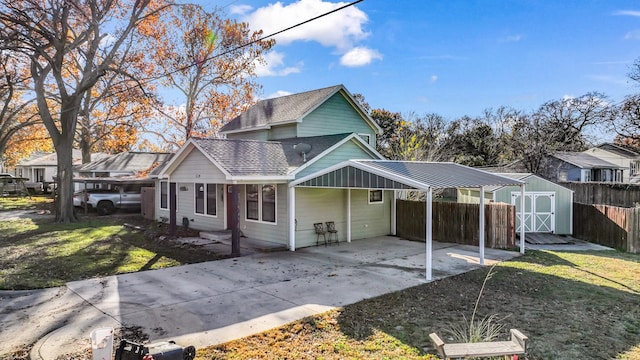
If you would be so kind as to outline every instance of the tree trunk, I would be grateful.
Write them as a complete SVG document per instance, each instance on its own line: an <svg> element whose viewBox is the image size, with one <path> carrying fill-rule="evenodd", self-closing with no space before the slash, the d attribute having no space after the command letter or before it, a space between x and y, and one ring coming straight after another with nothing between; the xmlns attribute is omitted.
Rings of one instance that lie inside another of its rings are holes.
<svg viewBox="0 0 640 360"><path fill-rule="evenodd" d="M73 210L73 195L74 191L73 174L73 159L72 150L73 138L67 139L66 138L55 146L57 155L58 162L57 164L58 190L56 206L56 223L70 223L77 220Z"/></svg>
<svg viewBox="0 0 640 360"><path fill-rule="evenodd" d="M82 162L83 164L91 162L91 135L86 127L82 125L81 131L81 135L80 148L82 155Z"/></svg>

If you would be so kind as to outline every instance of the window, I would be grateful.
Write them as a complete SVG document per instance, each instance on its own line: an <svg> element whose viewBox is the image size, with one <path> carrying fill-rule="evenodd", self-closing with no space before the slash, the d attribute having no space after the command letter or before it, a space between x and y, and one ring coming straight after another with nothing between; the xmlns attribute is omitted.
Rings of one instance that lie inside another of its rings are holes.
<svg viewBox="0 0 640 360"><path fill-rule="evenodd" d="M370 144L370 137L372 137L368 134L358 134L358 136L368 144Z"/></svg>
<svg viewBox="0 0 640 360"><path fill-rule="evenodd" d="M196 183L194 188L195 198L195 213L216 216L216 184L212 184Z"/></svg>
<svg viewBox="0 0 640 360"><path fill-rule="evenodd" d="M383 190L369 190L369 204L379 204L383 203Z"/></svg>
<svg viewBox="0 0 640 360"><path fill-rule="evenodd" d="M206 212L208 215L212 215L214 216L217 214L216 209L216 184L207 184L207 188L206 189L207 193Z"/></svg>
<svg viewBox="0 0 640 360"><path fill-rule="evenodd" d="M168 209L168 182L166 181L161 181L160 184L160 208L163 209Z"/></svg>
<svg viewBox="0 0 640 360"><path fill-rule="evenodd" d="M276 200L277 188L275 184L271 184L257 185L251 184L246 186L246 220L254 220L263 222L274 223L276 222Z"/></svg>
<svg viewBox="0 0 640 360"><path fill-rule="evenodd" d="M631 170L630 172L632 176L635 176L640 174L640 161L633 161L630 166Z"/></svg>

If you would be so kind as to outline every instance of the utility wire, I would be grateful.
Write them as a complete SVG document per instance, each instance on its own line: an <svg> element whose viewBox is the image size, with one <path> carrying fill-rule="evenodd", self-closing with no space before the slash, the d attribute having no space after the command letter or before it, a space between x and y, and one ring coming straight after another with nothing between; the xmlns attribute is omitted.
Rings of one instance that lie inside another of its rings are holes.
<svg viewBox="0 0 640 360"><path fill-rule="evenodd" d="M201 62L206 62L233 52L253 44L270 38L321 18L355 5L365 0L357 0L330 11L296 24L260 38L238 46L234 48L218 54L206 58ZM155 77L148 78L140 80L140 83L146 83L167 77L179 72L186 70L197 65L199 62L194 62L174 70Z"/></svg>

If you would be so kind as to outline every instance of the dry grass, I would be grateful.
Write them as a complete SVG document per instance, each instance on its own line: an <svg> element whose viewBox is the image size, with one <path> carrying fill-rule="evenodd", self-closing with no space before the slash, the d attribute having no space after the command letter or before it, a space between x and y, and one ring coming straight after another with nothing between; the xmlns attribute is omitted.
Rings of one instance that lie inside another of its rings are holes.
<svg viewBox="0 0 640 360"><path fill-rule="evenodd" d="M482 317L494 314L504 317L505 339L509 328L517 328L531 338L527 359L640 359L640 255L615 252L592 252L582 253L529 251L526 256L502 264L495 269L495 275L487 284L478 307L478 316ZM421 351L425 347L435 354L427 337L430 332L438 332L442 336L448 326L464 321L463 316L470 317L487 269L483 269L364 301L314 317L308 318L271 331L205 349L200 349L198 359L392 359L420 359L430 356Z"/></svg>

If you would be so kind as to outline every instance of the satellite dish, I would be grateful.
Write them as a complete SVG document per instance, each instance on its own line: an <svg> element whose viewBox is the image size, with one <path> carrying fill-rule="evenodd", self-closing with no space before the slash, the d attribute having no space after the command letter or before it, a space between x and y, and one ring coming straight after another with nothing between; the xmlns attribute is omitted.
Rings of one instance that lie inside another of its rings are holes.
<svg viewBox="0 0 640 360"><path fill-rule="evenodd" d="M303 157L303 161L306 162L307 161L306 156L311 150L312 148L310 144L304 143L299 143L293 146L293 148Z"/></svg>

